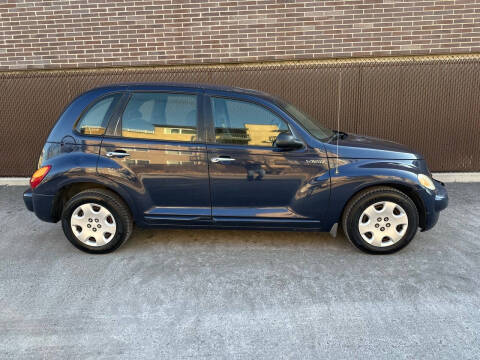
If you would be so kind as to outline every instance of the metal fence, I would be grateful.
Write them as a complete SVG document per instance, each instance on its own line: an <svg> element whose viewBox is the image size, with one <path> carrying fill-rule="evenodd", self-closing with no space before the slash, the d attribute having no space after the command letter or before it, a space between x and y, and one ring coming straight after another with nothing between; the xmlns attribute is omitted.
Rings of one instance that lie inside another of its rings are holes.
<svg viewBox="0 0 480 360"><path fill-rule="evenodd" d="M78 94L97 86L122 82L182 82L230 85L260 90L279 96L303 109L320 123L336 129L338 104L340 103L340 130L375 136L405 144L424 155L433 171L480 171L480 56L474 55L454 56L381 58L246 64L75 70L11 72L0 73L0 87L2 91L0 98L0 176L29 176L35 168L42 147L51 128L65 106ZM339 103L338 92L340 77L341 82Z"/></svg>

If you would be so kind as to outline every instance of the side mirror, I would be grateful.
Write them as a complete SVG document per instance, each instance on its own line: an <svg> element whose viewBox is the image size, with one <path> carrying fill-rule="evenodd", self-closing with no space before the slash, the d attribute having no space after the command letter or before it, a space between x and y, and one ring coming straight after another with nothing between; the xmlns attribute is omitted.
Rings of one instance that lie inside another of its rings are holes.
<svg viewBox="0 0 480 360"><path fill-rule="evenodd" d="M278 134L274 143L274 146L281 149L297 149L303 147L304 143L297 139L291 134L283 132L283 133Z"/></svg>

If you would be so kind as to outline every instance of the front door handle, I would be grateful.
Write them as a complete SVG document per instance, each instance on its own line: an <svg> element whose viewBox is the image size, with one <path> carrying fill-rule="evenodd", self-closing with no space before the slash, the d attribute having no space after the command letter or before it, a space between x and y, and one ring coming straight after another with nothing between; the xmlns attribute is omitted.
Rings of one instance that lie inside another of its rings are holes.
<svg viewBox="0 0 480 360"><path fill-rule="evenodd" d="M124 151L114 151L112 152L107 152L106 155L108 157L121 157L119 158L130 156L130 154Z"/></svg>
<svg viewBox="0 0 480 360"><path fill-rule="evenodd" d="M216 157L211 159L211 162L215 163L224 162L228 162L235 161L236 159L229 157Z"/></svg>

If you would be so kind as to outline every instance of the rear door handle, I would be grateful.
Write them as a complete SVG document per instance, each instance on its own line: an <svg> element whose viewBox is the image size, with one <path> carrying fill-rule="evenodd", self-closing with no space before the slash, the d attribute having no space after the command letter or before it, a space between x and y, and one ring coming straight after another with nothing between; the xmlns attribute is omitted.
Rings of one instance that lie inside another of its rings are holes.
<svg viewBox="0 0 480 360"><path fill-rule="evenodd" d="M109 157L121 157L119 158L130 156L130 154L124 151L118 150L117 151L109 152L106 153L106 156Z"/></svg>
<svg viewBox="0 0 480 360"><path fill-rule="evenodd" d="M211 158L211 162L215 163L224 162L228 162L235 161L236 159L229 157L224 157L220 156L220 157Z"/></svg>

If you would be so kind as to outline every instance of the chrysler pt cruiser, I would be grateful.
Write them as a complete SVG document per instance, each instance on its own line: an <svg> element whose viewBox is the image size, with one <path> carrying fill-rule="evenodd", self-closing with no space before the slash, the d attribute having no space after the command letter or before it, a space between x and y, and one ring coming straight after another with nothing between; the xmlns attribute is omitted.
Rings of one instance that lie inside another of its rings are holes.
<svg viewBox="0 0 480 360"><path fill-rule="evenodd" d="M433 179L422 156L394 142L327 129L291 104L268 94L245 89L183 84L122 84L93 89L79 96L68 105L56 123L47 139L28 190L23 195L26 207L42 220L49 222L61 222L65 235L74 246L87 252L104 253L115 250L130 237L133 225L141 227L171 227L245 229L308 230L324 231L336 235L338 226L342 228L348 240L359 249L371 253L392 253L407 245L419 230L424 231L433 227L449 200L443 183Z"/></svg>

